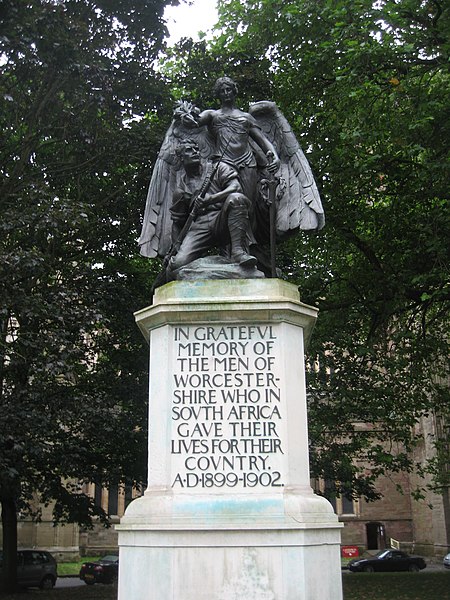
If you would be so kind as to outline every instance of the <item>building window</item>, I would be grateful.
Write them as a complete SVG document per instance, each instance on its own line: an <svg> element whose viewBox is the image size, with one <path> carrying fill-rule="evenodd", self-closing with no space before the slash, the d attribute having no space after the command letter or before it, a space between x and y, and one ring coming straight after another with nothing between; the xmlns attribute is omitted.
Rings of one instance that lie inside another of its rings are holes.
<svg viewBox="0 0 450 600"><path fill-rule="evenodd" d="M108 499L108 515L118 515L118 498L119 492L117 484L111 484L109 488Z"/></svg>
<svg viewBox="0 0 450 600"><path fill-rule="evenodd" d="M319 483L318 489L320 494L326 497L331 504L335 513L338 515L356 515L356 504L354 500L345 496L336 495L336 486L334 481L330 480L326 480L323 482Z"/></svg>
<svg viewBox="0 0 450 600"><path fill-rule="evenodd" d="M103 488L101 482L97 481L95 484L94 498L94 502L96 506L101 508L102 506L102 496Z"/></svg>
<svg viewBox="0 0 450 600"><path fill-rule="evenodd" d="M125 489L125 510L127 507L133 499L133 488L131 484L126 484Z"/></svg>
<svg viewBox="0 0 450 600"><path fill-rule="evenodd" d="M337 498L335 494L335 486L333 481L331 480L325 480L324 488L323 493L324 491L324 495L331 504L335 513L338 514L337 503Z"/></svg>
<svg viewBox="0 0 450 600"><path fill-rule="evenodd" d="M354 503L353 499L350 499L345 496L343 496L340 498L342 506L342 510L340 514L352 515L355 514L355 510Z"/></svg>

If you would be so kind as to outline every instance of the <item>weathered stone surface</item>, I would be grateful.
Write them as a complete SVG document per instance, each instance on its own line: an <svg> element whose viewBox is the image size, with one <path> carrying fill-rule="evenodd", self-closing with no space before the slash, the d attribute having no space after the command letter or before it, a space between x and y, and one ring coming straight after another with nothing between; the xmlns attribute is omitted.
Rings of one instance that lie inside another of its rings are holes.
<svg viewBox="0 0 450 600"><path fill-rule="evenodd" d="M218 256L208 256L194 261L188 265L179 269L173 273L175 279L180 280L190 280L194 281L199 280L234 279L243 279L264 278L265 275L255 267L249 267L241 266L224 257Z"/></svg>
<svg viewBox="0 0 450 600"><path fill-rule="evenodd" d="M304 363L304 346L318 311L300 302L296 286L274 279L172 282L157 290L154 305L136 314L136 319L150 345L149 450L148 487L143 497L130 503L118 529L120 552L119 600L174 600L244 600L341 600L340 525L328 501L313 493L310 485Z"/></svg>

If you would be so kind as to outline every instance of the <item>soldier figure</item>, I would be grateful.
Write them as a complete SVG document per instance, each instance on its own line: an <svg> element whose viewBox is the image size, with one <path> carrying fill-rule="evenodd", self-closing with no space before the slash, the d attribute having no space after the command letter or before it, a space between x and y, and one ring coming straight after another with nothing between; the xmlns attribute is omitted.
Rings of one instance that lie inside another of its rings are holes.
<svg viewBox="0 0 450 600"><path fill-rule="evenodd" d="M251 202L243 193L236 169L224 162L202 164L198 144L193 140L188 139L180 143L177 151L185 171L174 194L170 211L173 223L172 228L172 237L174 241L178 239L190 212L194 210L195 217L178 250L169 263L170 273L205 255L211 247L218 247L222 255L227 254L230 261L244 267L254 267L257 259L249 254L249 245L254 242L250 224ZM206 178L209 187L203 197L199 193Z"/></svg>

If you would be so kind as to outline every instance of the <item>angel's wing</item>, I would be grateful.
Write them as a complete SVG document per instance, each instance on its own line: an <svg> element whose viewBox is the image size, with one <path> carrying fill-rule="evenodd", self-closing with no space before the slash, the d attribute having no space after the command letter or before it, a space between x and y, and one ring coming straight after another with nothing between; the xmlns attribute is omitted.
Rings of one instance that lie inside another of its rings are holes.
<svg viewBox="0 0 450 600"><path fill-rule="evenodd" d="M172 225L170 209L174 192L178 186L181 175L181 162L176 153L177 146L183 139L195 139L199 145L201 156L207 158L212 154L213 145L206 128L189 129L173 121L167 132L156 161L148 191L142 229L139 241L141 255L151 258L163 257L169 252L172 242L171 235Z"/></svg>
<svg viewBox="0 0 450 600"><path fill-rule="evenodd" d="M286 181L286 189L277 206L276 228L277 236L283 237L288 233L299 229L306 230L319 230L324 226L325 220L324 213L317 186L314 180L310 166L289 124L274 102L262 101L251 105L249 112L255 118L262 130L275 147L279 155L281 163L279 175Z"/></svg>

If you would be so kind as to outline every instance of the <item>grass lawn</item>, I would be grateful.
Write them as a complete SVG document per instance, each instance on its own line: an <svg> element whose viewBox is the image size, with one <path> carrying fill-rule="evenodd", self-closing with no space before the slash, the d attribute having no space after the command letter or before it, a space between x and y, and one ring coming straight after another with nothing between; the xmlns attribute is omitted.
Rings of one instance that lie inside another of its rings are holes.
<svg viewBox="0 0 450 600"><path fill-rule="evenodd" d="M449 572L395 573L363 573L359 574L343 573L344 600L450 600L450 570ZM2 600L117 600L117 585L95 585L75 588L61 589L55 589L51 591L30 590L7 596L1 596Z"/></svg>
<svg viewBox="0 0 450 600"><path fill-rule="evenodd" d="M80 569L81 565L85 562L94 562L100 559L99 555L94 557L91 556L89 557L80 558L77 562L70 562L58 563L57 569L58 571L58 576L74 575L78 576Z"/></svg>
<svg viewBox="0 0 450 600"><path fill-rule="evenodd" d="M419 573L343 573L344 600L450 600L450 572L423 572Z"/></svg>
<svg viewBox="0 0 450 600"><path fill-rule="evenodd" d="M36 589L30 589L15 594L3 596L0 594L1 600L117 600L117 585L97 585L81 587L62 589L56 589L49 591L43 591Z"/></svg>

